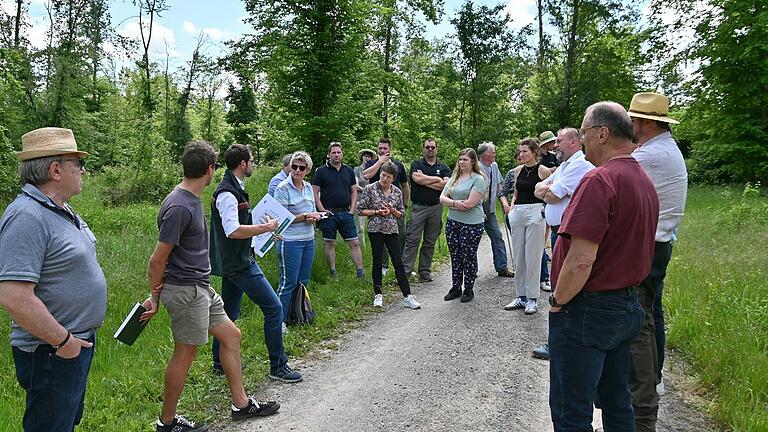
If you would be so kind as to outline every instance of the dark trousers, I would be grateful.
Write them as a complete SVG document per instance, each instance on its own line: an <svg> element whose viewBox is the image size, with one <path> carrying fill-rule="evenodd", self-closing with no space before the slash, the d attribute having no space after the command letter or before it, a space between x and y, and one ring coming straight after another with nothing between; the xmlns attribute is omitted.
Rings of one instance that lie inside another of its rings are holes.
<svg viewBox="0 0 768 432"><path fill-rule="evenodd" d="M406 237L407 229L405 217L402 217L397 220L399 233L397 234L399 243L399 247L401 254L401 258L405 247L406 241ZM389 254L387 250L388 249L384 249L382 261L382 268L389 268Z"/></svg>
<svg viewBox="0 0 768 432"><path fill-rule="evenodd" d="M404 297L406 297L411 294L408 278L404 270L402 259L402 251L398 234L385 234L374 232L369 232L368 234L371 245L372 257L372 275L374 287L374 291L377 295L382 293L382 265L385 247L388 250L399 286Z"/></svg>
<svg viewBox="0 0 768 432"><path fill-rule="evenodd" d="M603 424L606 431L634 432L635 423L629 387L631 365L630 344L642 327L644 314L633 289L624 289L606 293L595 293L583 292L574 297L561 311L549 314L550 388L549 403L555 432L577 432L592 431L593 408L596 401L600 400Z"/></svg>
<svg viewBox="0 0 768 432"><path fill-rule="evenodd" d="M663 335L660 348L658 344L658 330L664 331L663 313L655 303L660 298L667 267L671 257L672 248L670 243L664 243L656 242L651 270L649 274L639 287L638 291L639 299L645 314L643 327L640 333L633 341L631 346L632 358L632 371L631 380L632 402L635 413L636 431L647 432L655 431L659 404L659 397L656 391L656 385L660 379L661 367L660 354L663 355L664 343ZM660 328L656 327L656 318L657 312L661 317Z"/></svg>
<svg viewBox="0 0 768 432"><path fill-rule="evenodd" d="M256 263L252 263L248 268L222 278L222 298L227 316L234 322L239 316L244 292L262 310L264 317L264 334L270 361L270 366L274 371L288 362L284 351L282 335L283 310L281 302L260 268ZM220 368L219 341L214 338L212 352L214 367Z"/></svg>
<svg viewBox="0 0 768 432"><path fill-rule="evenodd" d="M49 345L41 345L33 352L25 352L16 348L12 348L17 380L26 393L25 412L23 418L23 431L28 432L46 432L53 431L70 432L80 423L83 413L87 379L93 357L95 346L95 336L88 340L94 343L92 348L82 348L80 354L72 359L64 359L57 356L54 349Z"/></svg>
<svg viewBox="0 0 768 432"><path fill-rule="evenodd" d="M478 270L477 251L484 227L484 223L476 224L467 224L448 218L446 225L446 239L451 258L452 282L452 291L462 291L462 284L465 291L473 291L474 283L476 279Z"/></svg>

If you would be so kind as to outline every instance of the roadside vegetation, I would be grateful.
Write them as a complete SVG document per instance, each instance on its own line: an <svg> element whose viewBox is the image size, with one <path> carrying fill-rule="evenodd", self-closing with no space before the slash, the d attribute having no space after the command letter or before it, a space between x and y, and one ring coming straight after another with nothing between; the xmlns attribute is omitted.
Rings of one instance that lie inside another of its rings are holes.
<svg viewBox="0 0 768 432"><path fill-rule="evenodd" d="M665 287L665 305L667 316L668 344L679 350L693 368L703 393L710 402L709 411L722 425L723 429L737 431L768 431L768 279L768 199L757 185L748 185L743 189L728 187L692 187L689 192L685 215L679 230L679 240L675 245Z"/></svg>

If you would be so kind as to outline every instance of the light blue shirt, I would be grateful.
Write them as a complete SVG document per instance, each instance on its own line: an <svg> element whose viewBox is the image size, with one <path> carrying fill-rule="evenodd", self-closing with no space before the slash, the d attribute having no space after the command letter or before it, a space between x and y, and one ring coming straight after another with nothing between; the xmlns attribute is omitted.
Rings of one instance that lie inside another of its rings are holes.
<svg viewBox="0 0 768 432"><path fill-rule="evenodd" d="M291 177L287 176L276 188L274 194L274 198L290 212L295 215L300 215L305 212L312 212L316 211L316 207L313 190L310 183L303 181L303 186L302 190L297 189L293 184ZM283 231L282 236L285 241L305 241L314 239L314 225L303 221L299 222L294 222Z"/></svg>
<svg viewBox="0 0 768 432"><path fill-rule="evenodd" d="M288 176L282 168L270 181L268 185L268 194L274 197L275 190L278 185L284 180L288 177Z"/></svg>

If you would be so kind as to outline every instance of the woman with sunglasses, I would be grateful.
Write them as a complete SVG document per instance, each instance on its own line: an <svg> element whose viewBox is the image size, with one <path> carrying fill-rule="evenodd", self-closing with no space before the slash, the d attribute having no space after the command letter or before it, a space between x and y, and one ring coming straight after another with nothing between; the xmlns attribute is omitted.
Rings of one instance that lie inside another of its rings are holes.
<svg viewBox="0 0 768 432"><path fill-rule="evenodd" d="M383 307L382 282L382 267L384 248L388 250L395 272L396 278L404 298L403 305L411 309L419 309L420 305L411 294L409 282L402 261L402 251L400 247L398 221L405 216L401 190L392 183L398 173L398 166L389 160L380 167L380 180L365 187L357 202L357 211L359 215L368 217L367 229L372 251L372 275L374 287L374 307Z"/></svg>
<svg viewBox="0 0 768 432"><path fill-rule="evenodd" d="M287 325L292 293L299 283L307 286L311 276L314 255L315 241L314 224L321 218L321 214L317 212L312 187L310 183L303 180L312 167L311 157L303 151L298 151L292 154L290 165L291 170L287 178L282 181L275 189L274 198L295 216L293 223L282 232L282 240L277 240L277 249L279 260L279 283L277 294L281 301L283 309L283 333L287 332Z"/></svg>

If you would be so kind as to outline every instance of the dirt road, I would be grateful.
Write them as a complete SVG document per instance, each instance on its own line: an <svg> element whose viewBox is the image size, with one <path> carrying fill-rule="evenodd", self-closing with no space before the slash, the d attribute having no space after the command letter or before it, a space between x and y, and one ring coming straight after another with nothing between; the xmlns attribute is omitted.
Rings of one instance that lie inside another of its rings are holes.
<svg viewBox="0 0 768 432"><path fill-rule="evenodd" d="M436 274L433 282L413 286L413 292L422 305L422 310L403 309L399 292L386 296L384 311L344 336L340 342L339 349L323 359L310 361L299 366L306 380L296 385L269 383L258 395L279 399L283 407L278 415L238 424L220 425L221 430L240 431L552 431L548 403L548 362L531 358L529 351L547 339L547 318L546 293L542 293L539 313L527 317L520 311L504 311L501 307L513 298L512 279L498 278L493 270L489 243L484 239L479 251L480 268L475 300L464 305L457 300L446 302L441 299L450 285L450 269L446 267ZM706 418L684 403L671 385L667 385L667 393L663 398L658 431L704 431L709 429ZM594 426L600 425L598 412Z"/></svg>

